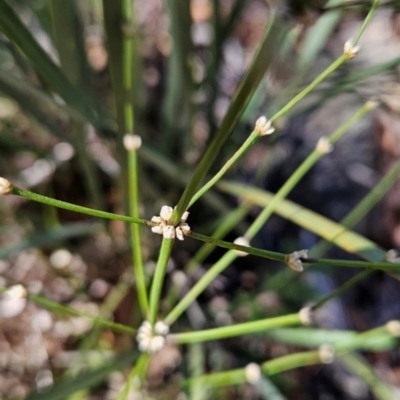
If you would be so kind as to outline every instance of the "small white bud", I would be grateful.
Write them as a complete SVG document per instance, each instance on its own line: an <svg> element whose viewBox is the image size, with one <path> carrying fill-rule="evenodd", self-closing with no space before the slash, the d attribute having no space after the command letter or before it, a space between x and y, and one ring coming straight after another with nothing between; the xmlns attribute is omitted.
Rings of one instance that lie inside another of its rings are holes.
<svg viewBox="0 0 400 400"><path fill-rule="evenodd" d="M166 221L169 221L170 217L171 218L173 211L172 207L168 206L164 205L166 206L162 206L160 213L160 217Z"/></svg>
<svg viewBox="0 0 400 400"><path fill-rule="evenodd" d="M161 336L154 336L153 338L152 336L149 346L149 352L153 353L157 352L162 349L165 343L165 337Z"/></svg>
<svg viewBox="0 0 400 400"><path fill-rule="evenodd" d="M156 225L158 226L154 226L151 228L152 232L156 233L157 234L161 234L159 235L163 234L163 231L165 227L165 224L164 226L160 225Z"/></svg>
<svg viewBox="0 0 400 400"><path fill-rule="evenodd" d="M172 225L167 225L163 227L163 237L166 239L174 239L176 234L175 229Z"/></svg>
<svg viewBox="0 0 400 400"><path fill-rule="evenodd" d="M400 321L394 320L393 320L386 323L386 328L389 333L393 336L396 337L400 337Z"/></svg>
<svg viewBox="0 0 400 400"><path fill-rule="evenodd" d="M243 237L239 237L235 239L233 243L239 245L249 247L250 245L249 241L247 238ZM238 250L234 250L237 255L241 257L247 256L249 254L245 252Z"/></svg>
<svg viewBox="0 0 400 400"><path fill-rule="evenodd" d="M141 137L137 135L130 134L126 134L123 138L123 142L124 146L127 151L136 151L141 147L142 141Z"/></svg>
<svg viewBox="0 0 400 400"><path fill-rule="evenodd" d="M352 40L349 40L345 42L344 47L343 54L347 56L349 60L353 58L358 54L360 47L358 46L353 45L353 44Z"/></svg>
<svg viewBox="0 0 400 400"><path fill-rule="evenodd" d="M327 344L324 344L320 346L318 350L319 356L321 363L326 364L330 364L334 361L335 355L335 351L333 347L331 345Z"/></svg>
<svg viewBox="0 0 400 400"><path fill-rule="evenodd" d="M392 249L388 251L387 250L385 257L385 261L391 263L400 263L400 255L399 255L397 250L396 249Z"/></svg>
<svg viewBox="0 0 400 400"><path fill-rule="evenodd" d="M182 216L180 221L182 222L180 223L185 223L189 215L189 211L185 211Z"/></svg>
<svg viewBox="0 0 400 400"><path fill-rule="evenodd" d="M12 189L12 185L10 181L2 177L0 177L0 195L5 195L11 193Z"/></svg>
<svg viewBox="0 0 400 400"><path fill-rule="evenodd" d="M257 383L260 380L261 376L261 369L259 365L255 363L249 363L245 368L245 378L248 383L253 384Z"/></svg>
<svg viewBox="0 0 400 400"><path fill-rule="evenodd" d="M183 233L188 234L190 231L190 226L186 223L181 223L179 226L179 227L182 231Z"/></svg>
<svg viewBox="0 0 400 400"><path fill-rule="evenodd" d="M263 136L271 134L275 131L275 129L272 125L271 121L269 120L264 116L258 118L256 122L254 130L258 132L260 136Z"/></svg>
<svg viewBox="0 0 400 400"><path fill-rule="evenodd" d="M295 271L299 272L303 271L303 266L301 258L302 259L307 259L308 257L308 250L304 249L305 250L296 251L287 255L285 259L286 264L292 269Z"/></svg>
<svg viewBox="0 0 400 400"><path fill-rule="evenodd" d="M159 223L163 222L162 218L159 216L153 216L151 219L152 222Z"/></svg>
<svg viewBox="0 0 400 400"><path fill-rule="evenodd" d="M333 150L333 146L327 137L323 136L319 138L319 139L316 146L316 150L319 154L324 155L329 153Z"/></svg>
<svg viewBox="0 0 400 400"><path fill-rule="evenodd" d="M305 307L301 309L298 314L299 316L300 321L304 326L308 326L312 324L312 311L311 307Z"/></svg>
<svg viewBox="0 0 400 400"><path fill-rule="evenodd" d="M183 232L182 234L182 230L179 226L175 228L175 234L178 240L183 241L184 239Z"/></svg>
<svg viewBox="0 0 400 400"><path fill-rule="evenodd" d="M166 336L169 332L169 327L166 323L162 321L159 321L155 324L154 329L155 333L159 335Z"/></svg>

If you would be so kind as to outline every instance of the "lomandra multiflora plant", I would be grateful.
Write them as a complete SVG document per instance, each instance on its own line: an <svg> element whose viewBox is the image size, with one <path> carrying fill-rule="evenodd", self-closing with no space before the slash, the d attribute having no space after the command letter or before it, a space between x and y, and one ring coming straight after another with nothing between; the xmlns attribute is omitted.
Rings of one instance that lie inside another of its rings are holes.
<svg viewBox="0 0 400 400"><path fill-rule="evenodd" d="M123 279L134 283L137 300L133 326L114 322L103 315L95 317L32 292L18 282L5 279L2 304L17 304L22 310L28 301L55 312L88 319L97 331L112 331L132 338L132 351L102 360L96 369L74 374L73 366L49 385L40 385L27 398L64 399L83 389L82 398L89 398L91 388L105 379L115 370L124 370L123 379L114 395L118 399L161 398L230 398L225 388L236 387L243 399L246 393L257 393L264 399L282 399L288 390L282 382L272 383L269 377L300 367L338 362L364 382L378 399L396 399L388 386L376 377L373 368L355 352L359 350L383 351L395 347L400 333L400 321L387 321L386 325L364 332L322 330L313 327L315 311L365 278L373 271L380 270L397 277L400 261L395 250L385 251L373 242L350 230L385 194L400 176L400 162L396 164L346 218L338 224L285 199L320 158L335 150L335 143L358 121L379 105L372 98L329 135L320 137L314 149L276 193L272 194L255 187L220 180L254 143L279 134L282 119L332 74L363 51L359 46L360 38L378 8L379 1L374 1L356 35L343 43L343 53L314 79L300 90L301 79L293 83L292 98L270 116L253 116L254 128L246 140L216 173L210 175L210 171L271 65L294 48L296 30L288 29L271 8L265 31L252 60L223 118L192 172L181 174L181 161L174 162L153 153L150 142L142 146L139 91L135 85L140 72L140 38L131 1L103 1L103 17L108 46L109 68L115 103L116 124L98 108L87 92L78 66L79 40L74 44L76 3L51 0L52 38L58 50L60 64L56 63L39 45L8 1L0 0L0 28L13 52L29 73L34 71L47 88L65 102L69 121L77 132L70 139L80 161L89 196L96 209L62 201L23 189L4 177L0 179L0 193L5 196L19 196L32 201L102 219L129 223L133 268ZM237 258L249 255L260 257L279 263L281 277L288 280L315 265L339 268L358 268L362 271L328 295L293 312L268 318L254 319L239 323L230 321L208 329L198 329L191 316L199 298ZM185 141L186 132L173 120L182 113L182 118L186 118L184 100L174 97L191 92L181 84L188 85L191 78L184 53L188 48L186 28L189 2L172 0L168 4L173 44L169 57L166 106L163 112L160 134L167 142L159 142L160 150L174 158L171 142ZM107 140L113 140L121 168L118 184L122 209L129 210L129 216L102 211L104 205L96 170L86 152L82 134L89 123ZM234 369L220 352L220 363L213 360L213 351L206 352L205 342L256 335L308 348L274 356L267 360L254 359ZM315 233L325 240L313 249L294 248L288 253L280 253L252 246L254 239L274 212ZM159 204L141 207L141 160L152 163L154 167L184 188L176 204ZM211 236L197 232L191 221L203 220L202 207L191 207L199 200L216 207L215 190L236 197L239 205L224 218ZM168 278L171 252L191 238L204 243L184 268ZM171 381L150 385L147 372L152 362L163 364L162 357L169 359L169 365L181 372ZM255 205L261 210L236 240L226 242L223 237L238 224ZM331 243L359 256L363 260L321 259ZM157 247L161 238L155 266L149 271L142 247L150 240ZM226 250L203 275L196 274L201 264L217 246ZM231 11L231 18L216 34L225 34L245 4L238 0ZM216 69L221 56L221 37L217 36L211 46L215 49L212 68ZM9 77L9 95L24 104L13 79ZM219 1L214 1L215 29L222 26L218 18ZM94 334L90 349L98 349L99 335ZM145 213L160 206L155 216ZM31 103L30 112L37 116ZM2 79L3 89L8 79ZM198 277L195 282L188 277Z"/></svg>

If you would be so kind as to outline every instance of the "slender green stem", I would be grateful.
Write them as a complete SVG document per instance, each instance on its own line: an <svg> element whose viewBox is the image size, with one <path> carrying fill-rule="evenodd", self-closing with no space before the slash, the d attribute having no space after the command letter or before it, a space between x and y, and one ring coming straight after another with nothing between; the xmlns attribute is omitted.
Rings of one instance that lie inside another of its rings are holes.
<svg viewBox="0 0 400 400"><path fill-rule="evenodd" d="M70 307L63 305L49 299L37 295L29 294L28 299L41 306L46 308L53 312L87 318L89 320L95 325L101 326L112 330L116 332L123 333L134 336L136 334L136 330L128 326L108 321L102 318L92 316L88 314L82 312ZM0 287L0 292L5 291L7 288Z"/></svg>
<svg viewBox="0 0 400 400"><path fill-rule="evenodd" d="M51 198L35 193L13 186L12 189L12 194L20 196L32 201L38 202L43 204L68 210L75 212L93 216L100 218L123 221L126 222L151 226L155 225L150 221L143 219L131 217L110 213L89 208L80 206Z"/></svg>
<svg viewBox="0 0 400 400"><path fill-rule="evenodd" d="M340 364L341 364L353 374L357 376L363 380L368 386L372 393L380 400L393 400L395 399L394 395L388 386L376 375L374 370L361 356L354 354L348 354L340 357L339 360Z"/></svg>
<svg viewBox="0 0 400 400"><path fill-rule="evenodd" d="M322 306L327 302L332 299L339 296L349 289L349 288L353 286L365 278L369 275L375 271L373 270L365 270L351 278L338 288L333 291L319 300L312 306L312 310L316 310Z"/></svg>
<svg viewBox="0 0 400 400"><path fill-rule="evenodd" d="M172 239L167 239L163 238L160 249L159 256L151 288L150 297L149 321L153 326L157 321L159 301L160 299L163 282L170 255L174 240Z"/></svg>
<svg viewBox="0 0 400 400"><path fill-rule="evenodd" d="M317 147L296 170L276 194L271 201L259 215L244 235L250 240L255 236L273 213L277 205L285 198L304 176L325 153L321 153ZM329 143L333 144L340 139L340 138L351 126L368 112L371 110L371 103L369 102L362 107L351 117L338 127L329 137Z"/></svg>
<svg viewBox="0 0 400 400"><path fill-rule="evenodd" d="M294 354L286 355L264 363L260 365L262 372L269 376L273 375L296 368L310 365L319 364L321 363L319 353L318 351L308 351L306 352L301 352ZM205 375L189 379L184 382L184 385L191 385L195 383L199 385L206 385L212 387L218 387L242 384L246 382L246 376L245 369L244 368Z"/></svg>
<svg viewBox="0 0 400 400"><path fill-rule="evenodd" d="M354 40L354 45L357 45L363 33L370 22L379 5L380 1L381 0L375 0L373 3L371 8L361 27L358 32Z"/></svg>
<svg viewBox="0 0 400 400"><path fill-rule="evenodd" d="M167 324L171 325L187 308L207 287L236 257L235 251L229 251L223 255L202 277L193 287L181 300L175 307L167 316L164 320Z"/></svg>
<svg viewBox="0 0 400 400"><path fill-rule="evenodd" d="M145 316L148 310L148 301L146 287L146 283L143 262L141 249L140 232L140 226L137 224L131 224L131 240L133 264L133 270L135 277L136 286L139 303L142 315ZM138 218L139 214L139 209L138 204L139 200L138 185L137 160L137 151L129 151L128 157L129 179L129 187L130 189L129 194L130 212L132 217Z"/></svg>
<svg viewBox="0 0 400 400"><path fill-rule="evenodd" d="M175 343L181 344L202 342L216 340L260 332L284 326L301 325L299 314L294 314L244 323L226 326L217 328L191 332L187 332L169 335L169 339Z"/></svg>
<svg viewBox="0 0 400 400"><path fill-rule="evenodd" d="M147 371L147 369L150 357L148 353L142 353L136 362L135 366L133 367L125 384L119 396L118 395L118 400L127 400L130 390L136 382L135 383L136 378L140 378L140 385L144 381L145 375L144 371ZM139 387L135 387L136 391Z"/></svg>
<svg viewBox="0 0 400 400"><path fill-rule="evenodd" d="M198 190L192 198L188 206L188 209L213 186L219 181L222 177L232 166L236 162L256 141L260 135L258 131L253 131L247 139L239 149L235 153L224 165L213 178L212 178L203 186Z"/></svg>
<svg viewBox="0 0 400 400"><path fill-rule="evenodd" d="M309 94L331 74L343 64L350 59L349 55L344 53L337 59L326 69L305 88L291 100L275 114L271 118L271 122L274 122L288 112ZM257 132L253 131L244 144L240 148L226 163L215 176L200 189L195 194L190 201L188 208L192 205L219 180L242 155L255 143L259 136ZM369 23L379 4L379 0L376 0L371 9L357 35L355 43L356 45L366 27Z"/></svg>
<svg viewBox="0 0 400 400"><path fill-rule="evenodd" d="M134 36L133 32L128 32L123 37L123 84L125 93L124 106L124 120L127 133L134 134L134 103L132 90L133 86L132 81L132 75L134 51ZM140 228L138 224L131 224L131 244L133 264L133 272L135 276L135 280L139 304L142 314L145 317L148 311L148 302L144 269L141 249ZM138 179L139 179L138 168L137 150L128 151L128 155L129 205L131 217L139 218L139 202ZM133 28L133 18L132 14L133 5L131 0L123 0L122 5L122 12L125 22L128 26L124 27L128 30Z"/></svg>
<svg viewBox="0 0 400 400"><path fill-rule="evenodd" d="M177 224L182 216L201 182L207 173L236 124L242 115L253 94L266 72L280 48L286 35L286 31L272 17L271 21L266 28L265 33L256 55L241 84L216 134L201 159L192 177L188 183L176 207L171 219L172 224Z"/></svg>

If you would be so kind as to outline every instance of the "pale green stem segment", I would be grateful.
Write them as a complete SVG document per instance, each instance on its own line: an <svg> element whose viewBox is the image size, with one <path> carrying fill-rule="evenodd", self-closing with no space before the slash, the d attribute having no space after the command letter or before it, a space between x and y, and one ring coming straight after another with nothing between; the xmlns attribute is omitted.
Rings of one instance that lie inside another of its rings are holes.
<svg viewBox="0 0 400 400"><path fill-rule="evenodd" d="M168 337L172 342L180 344L203 342L221 339L260 332L285 326L301 325L299 314L294 314L244 323L226 326L207 330L172 334Z"/></svg>
<svg viewBox="0 0 400 400"><path fill-rule="evenodd" d="M256 219L245 234L245 237L250 240L255 236L275 210L275 208L287 195L323 154L315 149L293 174L277 193L272 200ZM172 324L215 278L237 258L237 254L233 251L229 251L215 264L206 273L182 299L166 318L167 324ZM363 107L331 134L328 140L330 144L334 143L347 131L350 126L364 115L371 110L371 104L367 103ZM221 246L223 241L215 241L215 243L222 247L229 247L227 246ZM252 254L253 248L248 248L243 250ZM191 236L195 237L201 240L200 235L191 233ZM276 252L271 256L276 257ZM285 261L284 257L279 261Z"/></svg>
<svg viewBox="0 0 400 400"><path fill-rule="evenodd" d="M321 153L317 147L296 170L276 194L267 206L259 215L249 228L245 234L245 237L251 240L259 231L273 213L277 205L286 197L305 175L325 153ZM328 138L330 144L332 145L338 141L350 127L367 113L375 106L372 102L368 102L351 117L338 127Z"/></svg>
<svg viewBox="0 0 400 400"><path fill-rule="evenodd" d="M286 371L297 368L321 363L319 353L318 351L309 351L305 352L301 352L294 354L286 355L264 363L260 365L262 372L268 376L271 376ZM191 385L195 383L198 385L206 385L210 387L219 387L242 384L246 382L246 377L245 368L205 375L186 380L184 384L187 385Z"/></svg>
<svg viewBox="0 0 400 400"><path fill-rule="evenodd" d="M394 400L395 396L387 385L376 375L374 370L361 356L354 354L348 354L340 357L338 360L342 365L354 375L358 376L361 379L366 383L373 394L380 400Z"/></svg>
<svg viewBox="0 0 400 400"><path fill-rule="evenodd" d="M192 198L188 206L188 209L213 186L215 185L240 157L254 144L260 135L258 131L253 131L243 144L235 153L224 165L213 178L208 181L205 185L198 190Z"/></svg>
<svg viewBox="0 0 400 400"><path fill-rule="evenodd" d="M126 32L123 38L123 84L125 93L124 108L124 120L127 133L133 135L134 133L134 105L132 89L132 76L134 49L134 34L129 30L133 29L133 18L132 13L133 5L131 0L123 0L122 5L123 16L127 25L125 28ZM143 262L141 250L140 227L135 224L131 224L131 244L133 264L133 272L135 276L135 280L140 309L143 317L145 317L148 311L148 302ZM139 217L138 167L137 149L128 150L129 207L131 216L135 218Z"/></svg>
<svg viewBox="0 0 400 400"><path fill-rule="evenodd" d="M128 398L130 390L136 383L135 381L138 377L140 382L139 387L140 387L145 378L145 372L147 369L150 358L149 354L143 352L138 359L135 365L132 369L126 382L119 396L118 395L118 400L125 400ZM135 385L135 389L138 389L137 385Z"/></svg>
<svg viewBox="0 0 400 400"><path fill-rule="evenodd" d="M360 39L366 28L370 22L379 5L380 1L381 0L375 0L373 3L371 8L361 27L358 32L354 40L354 45L357 45Z"/></svg>
<svg viewBox="0 0 400 400"><path fill-rule="evenodd" d="M133 270L135 277L136 288L140 307L143 317L145 317L148 311L148 300L147 296L145 275L141 250L140 231L140 226L137 224L131 224L131 244L132 248ZM139 217L139 209L138 205L139 201L137 163L137 151L128 151L129 185L129 197L130 213L132 217L137 218Z"/></svg>
<svg viewBox="0 0 400 400"><path fill-rule="evenodd" d="M163 238L155 271L151 288L150 298L149 321L153 327L157 321L159 302L161 294L163 282L167 267L171 251L175 239L167 239Z"/></svg>
<svg viewBox="0 0 400 400"><path fill-rule="evenodd" d="M29 200L37 202L51 206L60 208L68 210L75 212L93 216L100 218L123 221L126 222L151 226L155 225L150 221L143 219L125 216L106 212L100 211L85 207L80 206L51 198L35 193L13 186L11 194L17 195L25 198Z"/></svg>

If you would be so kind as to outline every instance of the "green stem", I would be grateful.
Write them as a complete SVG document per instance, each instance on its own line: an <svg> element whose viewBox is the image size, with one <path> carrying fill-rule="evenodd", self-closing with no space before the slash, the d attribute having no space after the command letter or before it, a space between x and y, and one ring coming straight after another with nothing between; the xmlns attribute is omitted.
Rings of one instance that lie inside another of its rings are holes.
<svg viewBox="0 0 400 400"><path fill-rule="evenodd" d="M245 234L245 236L250 240L255 236L273 213L277 205L285 198L304 176L324 154L315 149L303 162L296 170L276 194L271 201L259 215L249 228ZM329 142L333 144L340 139L343 135L353 124L370 111L372 107L371 103L368 102L362 107L356 113L337 128L329 137Z"/></svg>
<svg viewBox="0 0 400 400"><path fill-rule="evenodd" d="M272 123L281 117L289 111L309 94L331 74L343 64L350 59L348 54L343 54L337 59L305 88L291 100L275 114L270 118ZM215 176L205 185L199 190L195 194L190 201L188 208L192 205L217 182L221 179L221 178L230 168L258 139L259 135L256 131L253 131L244 144L240 148L227 162ZM354 45L357 43L377 8L380 0L375 0L375 1L371 9L357 35Z"/></svg>
<svg viewBox="0 0 400 400"><path fill-rule="evenodd" d="M235 96L218 130L209 146L207 148L185 189L172 215L171 222L176 225L179 222L182 215L186 210L199 185L205 176L237 123L242 115L253 94L269 67L272 63L275 55L278 53L286 32L272 17L271 21L266 28L264 37L254 58L252 63L239 87Z"/></svg>
<svg viewBox="0 0 400 400"><path fill-rule="evenodd" d="M358 32L354 40L354 45L357 45L361 37L367 26L370 22L379 5L380 1L381 0L375 0L373 3L371 8L361 27Z"/></svg>
<svg viewBox="0 0 400 400"><path fill-rule="evenodd" d="M286 355L264 363L260 365L262 372L269 376L275 375L282 372L290 370L295 368L317 364L321 363L318 351L308 351L306 352L301 352L294 354ZM217 387L242 384L246 382L246 378L245 369L244 368L205 375L189 379L184 382L185 386L194 384L195 383L199 385L206 385L212 387Z"/></svg>
<svg viewBox="0 0 400 400"><path fill-rule="evenodd" d="M327 302L332 299L339 296L349 289L349 288L353 286L374 272L374 270L366 270L359 273L350 279L338 288L319 300L319 301L312 306L312 310L316 310L322 306Z"/></svg>
<svg viewBox="0 0 400 400"><path fill-rule="evenodd" d="M123 38L123 53L122 57L123 67L123 85L125 93L124 106L124 118L125 128L128 134L134 135L134 123L135 119L134 112L134 103L132 90L133 86L132 79L132 75L134 51L134 36L133 32L127 32ZM141 249L140 228L137 224L131 224L131 244L133 264L133 272L135 276L135 280L140 309L143 317L145 317L148 311L148 302L144 269ZM137 150L128 151L128 169L129 191L128 195L130 212L131 216L135 218L139 217L138 165ZM133 17L132 13L133 5L131 0L123 0L122 5L122 12L124 20L127 25L127 29L133 29Z"/></svg>
<svg viewBox="0 0 400 400"><path fill-rule="evenodd" d="M140 232L140 226L137 224L131 224L131 243L132 249L133 269L140 308L143 316L145 316L149 307L148 302L144 269L141 249ZM128 151L129 186L130 190L129 193L130 213L133 218L138 218L139 214L139 209L138 204L139 200L138 185L137 160L137 151Z"/></svg>
<svg viewBox="0 0 400 400"><path fill-rule="evenodd" d="M142 384L144 380L145 376L145 372L147 369L150 357L149 354L145 353L140 355L135 365L132 369L126 382L119 396L118 395L118 400L127 400L130 390L135 383L136 378L140 378L140 384ZM139 388L135 387L136 391Z"/></svg>
<svg viewBox="0 0 400 400"><path fill-rule="evenodd" d="M35 193L12 186L12 194L20 196L32 201L38 202L43 204L68 210L75 212L93 216L100 218L123 221L126 222L151 226L155 225L150 221L143 219L131 217L100 211L85 207L80 206L51 198Z"/></svg>
<svg viewBox="0 0 400 400"><path fill-rule="evenodd" d="M169 335L169 340L175 343L182 344L202 342L216 340L254 333L272 329L284 326L301 325L301 322L298 313L256 321L227 326L199 331L174 334Z"/></svg>
<svg viewBox="0 0 400 400"><path fill-rule="evenodd" d="M136 330L128 326L108 321L104 319L98 317L94 317L88 314L82 312L70 307L60 304L56 302L37 295L29 294L28 299L41 306L51 311L56 313L67 314L75 316L87 318L89 320L95 325L96 325L110 329L115 332L124 333L133 336L136 334ZM4 292L7 288L0 287L0 292Z"/></svg>
<svg viewBox="0 0 400 400"><path fill-rule="evenodd" d="M215 185L232 166L256 141L260 135L258 131L253 131L247 139L239 149L235 153L224 165L213 178L209 180L206 184L199 189L192 198L188 206L188 209L213 186Z"/></svg>
<svg viewBox="0 0 400 400"><path fill-rule="evenodd" d="M157 321L158 311L159 302L164 278L170 255L171 251L174 241L173 239L167 239L163 238L160 249L159 256L151 288L150 298L149 321L153 327Z"/></svg>

